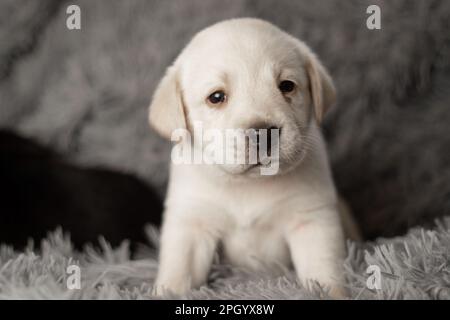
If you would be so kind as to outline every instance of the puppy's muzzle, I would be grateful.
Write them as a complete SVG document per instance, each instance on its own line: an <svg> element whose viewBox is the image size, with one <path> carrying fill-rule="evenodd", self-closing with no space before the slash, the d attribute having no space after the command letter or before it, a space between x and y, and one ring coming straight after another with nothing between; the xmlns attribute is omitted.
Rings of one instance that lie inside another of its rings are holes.
<svg viewBox="0 0 450 320"><path fill-rule="evenodd" d="M273 148L279 148L279 139L281 135L281 128L274 125L263 125L255 125L248 129L254 130L255 134L250 136L250 143L257 147L258 161L259 162L261 154L265 154L270 157ZM275 139L274 132L278 132L277 139Z"/></svg>

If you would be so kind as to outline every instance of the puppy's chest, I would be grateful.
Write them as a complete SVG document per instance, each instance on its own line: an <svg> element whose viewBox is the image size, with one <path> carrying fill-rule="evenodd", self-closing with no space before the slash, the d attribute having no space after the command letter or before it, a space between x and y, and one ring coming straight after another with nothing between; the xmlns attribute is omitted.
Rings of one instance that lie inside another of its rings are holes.
<svg viewBox="0 0 450 320"><path fill-rule="evenodd" d="M252 269L257 270L263 267L278 265L282 265L287 266L290 262L290 258L288 248L282 231L283 229L281 225L269 219L264 221L257 220L252 223L236 225L228 230L225 234L222 240L222 244L224 259L231 264Z"/></svg>
<svg viewBox="0 0 450 320"><path fill-rule="evenodd" d="M288 191L283 193L272 187L270 191L266 189L260 190L257 188L243 190L236 188L227 193L228 199L226 208L229 223L224 233L222 240L222 244L224 259L231 264L256 270L263 266L280 265L289 265L290 259L287 244L284 238L284 232L289 215L289 210L285 210L286 203L292 197Z"/></svg>

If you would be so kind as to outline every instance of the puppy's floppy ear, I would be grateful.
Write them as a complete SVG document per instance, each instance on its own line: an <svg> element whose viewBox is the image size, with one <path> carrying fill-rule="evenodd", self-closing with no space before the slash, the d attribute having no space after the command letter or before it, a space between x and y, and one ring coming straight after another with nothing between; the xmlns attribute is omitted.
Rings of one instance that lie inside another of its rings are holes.
<svg viewBox="0 0 450 320"><path fill-rule="evenodd" d="M186 128L186 123L181 90L179 86L178 76L178 72L175 66L171 66L167 69L166 73L158 85L152 99L149 109L149 123L160 135L168 139L170 139L172 133L175 129L182 128Z"/></svg>
<svg viewBox="0 0 450 320"><path fill-rule="evenodd" d="M330 76L325 68L318 59L312 52L308 52L307 59L305 67L309 78L311 95L314 106L315 115L319 124L322 121L325 114L328 110L334 103L336 99L336 91L332 80Z"/></svg>

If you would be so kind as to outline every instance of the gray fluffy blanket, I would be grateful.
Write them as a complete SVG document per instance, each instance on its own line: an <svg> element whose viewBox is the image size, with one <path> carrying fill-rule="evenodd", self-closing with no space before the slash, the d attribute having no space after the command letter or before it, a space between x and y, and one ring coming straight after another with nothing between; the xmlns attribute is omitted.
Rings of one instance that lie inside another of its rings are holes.
<svg viewBox="0 0 450 320"><path fill-rule="evenodd" d="M374 241L361 244L349 243L349 253L345 266L352 298L443 299L450 297L450 222L443 217L450 213L450 2L445 0L345 1L238 0L102 1L70 1L80 5L82 12L82 30L69 32L65 25L67 1L1 0L0 5L0 126L13 129L55 148L81 165L99 165L137 174L164 194L170 146L148 129L146 111L153 89L167 66L195 32L212 23L226 18L252 16L269 20L308 43L328 67L338 89L338 103L327 116L324 127L336 184L353 209L366 237ZM144 248L139 255L130 260L126 245L113 250L103 241L101 251L88 248L83 252L75 252L60 232L55 232L39 247L20 253L3 246L0 250L0 298L149 298L157 264L155 254ZM302 289L291 273L281 278L266 273L252 274L225 266L214 265L209 286L189 294L188 298L277 298L286 299L326 297L326 293L318 287L313 293ZM65 266L75 262L81 266L82 286L81 290L67 290ZM366 29L366 7L371 4L379 4L382 15L382 30ZM366 288L367 265L378 265L382 272L382 289L372 291ZM440 218L438 226L432 226L436 218Z"/></svg>
<svg viewBox="0 0 450 320"><path fill-rule="evenodd" d="M123 243L120 247L112 249L104 239L100 241L101 247L96 249L87 246L83 253L73 251L69 239L59 230L50 235L38 249L31 246L23 253L14 252L7 246L0 246L0 299L154 299L152 292L152 284L156 276L157 264L155 252L144 246L134 259L130 259L127 243ZM347 285L351 299L450 299L450 219L438 224L434 231L427 231L421 228L412 230L404 237L389 239L380 239L375 243L357 244L348 242L348 255L345 262L345 274L347 278ZM169 295L165 298L185 299L329 299L326 288L314 287L312 291L304 289L297 281L295 275L291 270L281 277L268 272L254 273L215 263L213 266L209 284L182 297ZM368 279L374 273L367 273L368 266L377 266L381 272L379 287L375 288L367 285ZM76 265L80 267L80 288L68 289L74 272L66 267ZM149 236L152 241L156 241L158 235L149 227Z"/></svg>

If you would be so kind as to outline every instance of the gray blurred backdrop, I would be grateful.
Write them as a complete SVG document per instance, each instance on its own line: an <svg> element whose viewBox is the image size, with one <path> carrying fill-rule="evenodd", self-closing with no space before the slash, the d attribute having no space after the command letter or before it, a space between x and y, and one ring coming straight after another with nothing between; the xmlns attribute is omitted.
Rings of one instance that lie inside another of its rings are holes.
<svg viewBox="0 0 450 320"><path fill-rule="evenodd" d="M150 1L130 0L116 1L0 0L0 127L9 128L57 149L79 165L102 166L139 175L164 194L167 177L170 146L147 127L147 108L154 88L165 69L194 34L202 28L222 19L251 16L266 19L302 39L314 49L333 75L338 91L338 103L327 116L324 127L334 174L340 191L350 203L367 236L402 234L411 225L429 222L450 212L450 1L372 0L309 1L305 0L184 0ZM82 30L70 32L66 27L66 9L69 4L77 4L81 7ZM382 14L382 30L366 29L366 8L371 4L379 4Z"/></svg>

